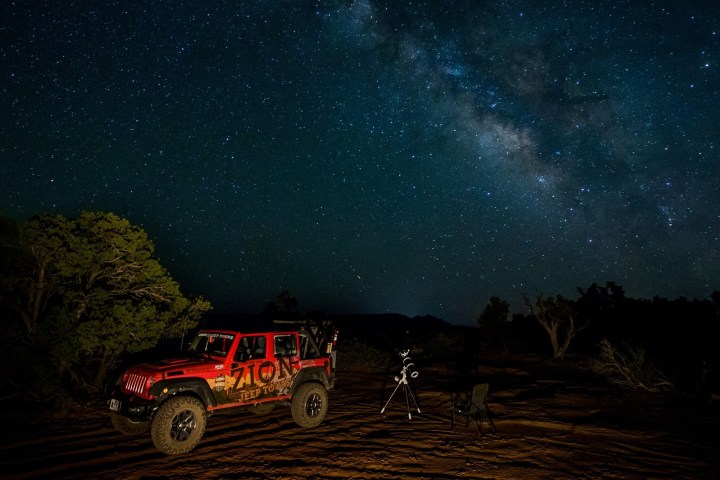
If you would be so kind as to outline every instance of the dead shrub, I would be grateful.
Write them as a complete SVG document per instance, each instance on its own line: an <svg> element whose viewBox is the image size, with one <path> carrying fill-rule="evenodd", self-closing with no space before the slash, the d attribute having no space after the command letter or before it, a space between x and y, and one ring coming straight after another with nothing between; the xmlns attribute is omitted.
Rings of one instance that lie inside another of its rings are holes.
<svg viewBox="0 0 720 480"><path fill-rule="evenodd" d="M607 378L610 383L623 387L655 393L671 391L675 389L674 384L647 359L644 348L625 345L620 348L614 347L606 338L600 342L600 353L598 358L591 362L591 367L594 372Z"/></svg>

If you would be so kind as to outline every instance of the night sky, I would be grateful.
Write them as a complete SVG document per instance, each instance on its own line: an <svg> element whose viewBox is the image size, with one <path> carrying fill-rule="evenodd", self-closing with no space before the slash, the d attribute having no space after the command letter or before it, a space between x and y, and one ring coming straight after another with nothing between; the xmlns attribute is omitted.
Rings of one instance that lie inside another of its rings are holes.
<svg viewBox="0 0 720 480"><path fill-rule="evenodd" d="M144 228L156 246L156 254L187 295L204 295L220 311L259 312L284 289L297 298L300 311L320 309L328 312L430 314L455 323L473 323L493 294L519 307L523 293L577 297L577 288L615 280L631 297L705 298L720 286L720 9L711 2L566 1L185 1L5 1L0 5L0 162L0 215L22 219L46 211L76 217L81 210L111 211Z"/></svg>

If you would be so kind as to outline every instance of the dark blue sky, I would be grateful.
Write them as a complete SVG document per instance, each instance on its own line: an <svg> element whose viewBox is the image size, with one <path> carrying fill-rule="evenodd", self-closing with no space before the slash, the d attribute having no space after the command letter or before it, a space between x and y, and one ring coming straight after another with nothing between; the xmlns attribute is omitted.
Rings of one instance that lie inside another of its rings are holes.
<svg viewBox="0 0 720 480"><path fill-rule="evenodd" d="M156 245L156 253L186 293L207 296L218 310L259 311L283 289L298 298L300 310L323 309L329 312L431 314L456 323L473 323L492 294L519 306L524 292L577 296L576 288L613 280L632 297L705 298L720 285L720 10L709 2L484 1L178 2L2 2L0 9L0 131L0 215L23 219L45 211L75 216L82 210L110 210L145 228Z"/></svg>

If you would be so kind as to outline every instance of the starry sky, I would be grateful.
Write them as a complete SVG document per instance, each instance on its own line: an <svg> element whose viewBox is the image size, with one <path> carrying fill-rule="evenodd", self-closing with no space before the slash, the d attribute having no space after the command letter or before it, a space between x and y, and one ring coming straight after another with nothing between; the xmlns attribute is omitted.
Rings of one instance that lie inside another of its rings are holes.
<svg viewBox="0 0 720 480"><path fill-rule="evenodd" d="M493 294L520 308L523 294L560 294L577 299L577 288L615 280L631 297L704 298L720 287L720 10L710 2L562 1L208 1L4 1L0 7L0 215L20 219L48 211L75 217L82 210L111 211L144 228L156 245L156 255L187 294L208 297L219 311L258 312L284 289L297 298L300 310L324 310L330 313L396 313L437 316L453 323L473 324Z"/></svg>

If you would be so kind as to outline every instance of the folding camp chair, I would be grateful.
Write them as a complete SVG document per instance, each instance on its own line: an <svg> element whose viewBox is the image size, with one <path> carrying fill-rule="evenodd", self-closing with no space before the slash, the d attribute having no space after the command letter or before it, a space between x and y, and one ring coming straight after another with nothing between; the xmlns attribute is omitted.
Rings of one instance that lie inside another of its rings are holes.
<svg viewBox="0 0 720 480"><path fill-rule="evenodd" d="M489 388L489 384L484 383L474 385L471 393L465 392L460 392L453 396L452 401L452 423L451 427L454 431L458 417L465 417L466 421L465 427L469 426L471 419L475 422L477 432L482 433L482 424L485 420L492 428L493 432L497 431L495 425L491 417L491 413L487 404L487 400Z"/></svg>

